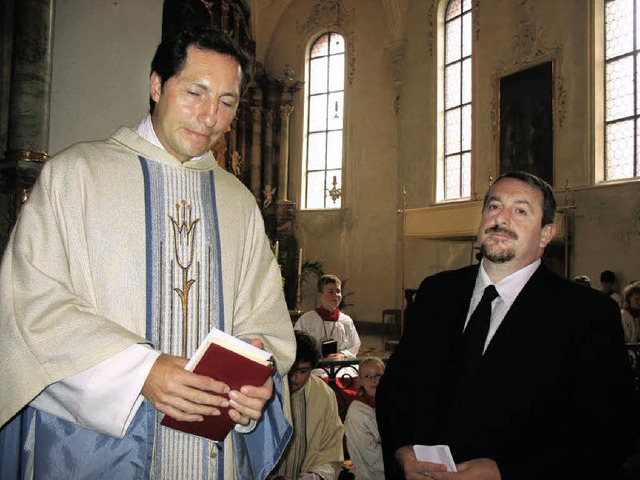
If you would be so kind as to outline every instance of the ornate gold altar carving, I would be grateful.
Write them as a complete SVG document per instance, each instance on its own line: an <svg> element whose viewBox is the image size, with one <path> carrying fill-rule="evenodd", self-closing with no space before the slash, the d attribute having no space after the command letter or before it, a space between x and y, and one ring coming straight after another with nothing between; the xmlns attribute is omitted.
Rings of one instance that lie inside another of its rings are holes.
<svg viewBox="0 0 640 480"><path fill-rule="evenodd" d="M15 149L11 150L8 150L5 155L7 160L12 161L20 161L42 163L46 162L50 157L46 152L42 151L24 150Z"/></svg>

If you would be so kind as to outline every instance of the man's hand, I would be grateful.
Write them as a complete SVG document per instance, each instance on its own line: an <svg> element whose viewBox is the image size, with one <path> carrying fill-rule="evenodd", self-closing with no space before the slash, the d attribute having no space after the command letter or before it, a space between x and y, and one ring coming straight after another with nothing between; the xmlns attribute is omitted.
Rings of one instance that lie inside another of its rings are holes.
<svg viewBox="0 0 640 480"><path fill-rule="evenodd" d="M421 462L417 460L412 445L407 445L396 450L395 456L396 460L404 472L406 480L425 480L426 473L439 472L446 472L446 466L442 464L429 462Z"/></svg>
<svg viewBox="0 0 640 480"><path fill-rule="evenodd" d="M221 411L217 407L227 407L230 403L228 399L217 394L224 394L229 393L230 389L225 383L214 380L207 376L198 375L183 369L188 359L162 353L154 364L142 388L142 395L146 397L157 410L181 421L202 421L205 415L220 415Z"/></svg>
<svg viewBox="0 0 640 480"><path fill-rule="evenodd" d="M242 386L239 392L234 390L229 392L230 406L229 415L233 421L244 426L248 425L251 420L259 420L261 416L264 406L271 397L273 393L273 381L270 376L263 385L259 387L248 385ZM256 339L252 339L251 344L262 349L263 345L262 341Z"/></svg>
<svg viewBox="0 0 640 480"><path fill-rule="evenodd" d="M429 475L436 480L501 480L501 475L495 461L488 458L479 458L456 465L458 472L445 472L443 473L435 472Z"/></svg>

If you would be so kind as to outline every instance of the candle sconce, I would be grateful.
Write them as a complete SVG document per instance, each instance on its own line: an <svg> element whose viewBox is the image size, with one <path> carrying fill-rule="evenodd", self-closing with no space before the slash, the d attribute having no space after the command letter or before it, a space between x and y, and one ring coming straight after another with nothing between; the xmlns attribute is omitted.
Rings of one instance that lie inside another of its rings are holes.
<svg viewBox="0 0 640 480"><path fill-rule="evenodd" d="M328 195L329 195L333 202L335 204L338 199L342 197L342 192L341 188L337 188L337 177L333 175L333 183L332 181L333 188L329 190L327 190Z"/></svg>

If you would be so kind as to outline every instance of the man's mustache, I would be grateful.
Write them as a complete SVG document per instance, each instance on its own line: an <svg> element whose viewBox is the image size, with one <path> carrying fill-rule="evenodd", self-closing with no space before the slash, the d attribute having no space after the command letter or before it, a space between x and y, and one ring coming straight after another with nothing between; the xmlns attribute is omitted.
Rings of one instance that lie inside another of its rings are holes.
<svg viewBox="0 0 640 480"><path fill-rule="evenodd" d="M498 233L505 234L510 237L514 239L518 239L518 237L516 233L511 231L504 228L499 225L495 225L495 226L489 228L485 230L485 234L492 233Z"/></svg>

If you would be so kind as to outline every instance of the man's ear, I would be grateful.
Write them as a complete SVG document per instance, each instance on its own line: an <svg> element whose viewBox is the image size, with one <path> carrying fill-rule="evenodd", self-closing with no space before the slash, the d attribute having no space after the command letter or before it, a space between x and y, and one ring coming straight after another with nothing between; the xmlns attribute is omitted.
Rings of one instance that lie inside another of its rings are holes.
<svg viewBox="0 0 640 480"><path fill-rule="evenodd" d="M150 77L150 95L153 101L157 103L159 99L161 94L162 86L161 80L158 74L154 70Z"/></svg>
<svg viewBox="0 0 640 480"><path fill-rule="evenodd" d="M556 231L556 223L546 224L542 229L542 233L540 243L540 248L545 248L555 235Z"/></svg>

